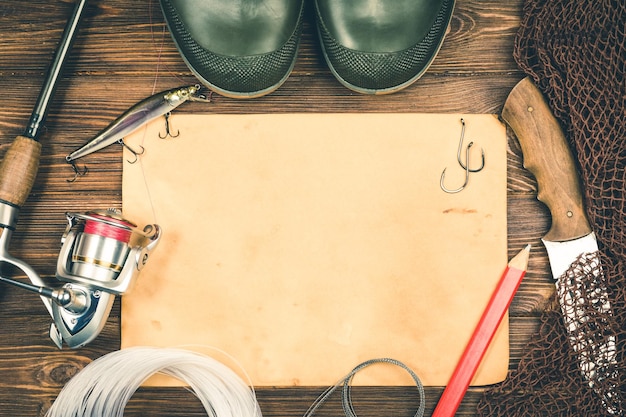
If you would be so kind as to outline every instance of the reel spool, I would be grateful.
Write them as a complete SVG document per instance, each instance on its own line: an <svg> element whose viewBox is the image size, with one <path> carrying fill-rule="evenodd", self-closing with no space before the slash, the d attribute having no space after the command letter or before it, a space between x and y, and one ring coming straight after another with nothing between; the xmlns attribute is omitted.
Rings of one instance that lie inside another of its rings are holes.
<svg viewBox="0 0 626 417"><path fill-rule="evenodd" d="M148 225L141 230L132 222L123 218L118 210L109 209L102 211L91 211L83 214L66 213L68 224L62 239L62 246L57 263L57 279L65 283L63 289L74 295L77 302L66 305L52 304L53 323L50 330L50 336L60 349L64 340L72 348L82 347L98 335L106 323L116 295L121 295L131 289L139 273L148 260L150 252L156 247L162 231L157 224Z"/></svg>
<svg viewBox="0 0 626 417"><path fill-rule="evenodd" d="M122 269L130 249L129 244L131 233L131 229L137 226L113 215L107 216L93 213L90 217L82 216L85 220L83 231L77 234L75 244L72 248L71 261L69 268L72 275L85 277L97 281L105 282L115 280Z"/></svg>

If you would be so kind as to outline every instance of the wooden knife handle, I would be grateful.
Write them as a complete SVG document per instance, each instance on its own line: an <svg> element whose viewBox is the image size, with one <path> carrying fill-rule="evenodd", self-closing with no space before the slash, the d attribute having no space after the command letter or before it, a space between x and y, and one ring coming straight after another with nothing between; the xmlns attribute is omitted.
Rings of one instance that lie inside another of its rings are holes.
<svg viewBox="0 0 626 417"><path fill-rule="evenodd" d="M552 241L567 241L589 234L592 230L585 215L579 179L573 157L561 128L541 92L529 78L525 78L514 87L506 101L502 111L502 119L511 127L518 139L523 152L525 168L532 172L538 183L538 199L547 205L552 215L552 224L549 231L543 238Z"/></svg>
<svg viewBox="0 0 626 417"><path fill-rule="evenodd" d="M24 136L17 136L7 151L0 165L0 200L7 202L18 207L22 206L26 200L34 183L38 169L41 151L41 144L35 140Z"/></svg>

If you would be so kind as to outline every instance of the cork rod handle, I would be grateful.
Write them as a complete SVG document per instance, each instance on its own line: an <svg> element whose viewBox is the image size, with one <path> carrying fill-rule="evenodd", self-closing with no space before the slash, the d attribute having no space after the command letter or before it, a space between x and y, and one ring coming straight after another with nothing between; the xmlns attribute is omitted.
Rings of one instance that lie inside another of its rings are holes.
<svg viewBox="0 0 626 417"><path fill-rule="evenodd" d="M15 206L20 207L24 204L33 186L39 165L41 150L41 144L35 140L24 136L17 136L7 151L0 165L0 200Z"/></svg>

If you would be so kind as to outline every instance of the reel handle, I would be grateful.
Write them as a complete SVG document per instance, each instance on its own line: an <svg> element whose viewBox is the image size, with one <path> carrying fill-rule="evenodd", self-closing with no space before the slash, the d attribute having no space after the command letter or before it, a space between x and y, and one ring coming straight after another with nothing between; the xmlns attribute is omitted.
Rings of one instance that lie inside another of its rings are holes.
<svg viewBox="0 0 626 417"><path fill-rule="evenodd" d="M34 139L24 136L17 136L7 151L0 165L0 201L6 202L19 208L24 204L33 186L38 170L41 152L41 144Z"/></svg>

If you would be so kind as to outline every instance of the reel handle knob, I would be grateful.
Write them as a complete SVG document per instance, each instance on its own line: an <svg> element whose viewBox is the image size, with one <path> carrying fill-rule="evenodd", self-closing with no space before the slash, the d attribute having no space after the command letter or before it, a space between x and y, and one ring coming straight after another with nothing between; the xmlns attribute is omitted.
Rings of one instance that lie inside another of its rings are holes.
<svg viewBox="0 0 626 417"><path fill-rule="evenodd" d="M79 314L87 310L89 306L88 296L82 291L72 290L71 288L64 287L53 290L49 297L60 306L73 313Z"/></svg>

